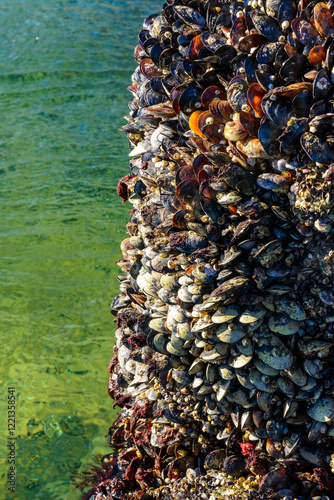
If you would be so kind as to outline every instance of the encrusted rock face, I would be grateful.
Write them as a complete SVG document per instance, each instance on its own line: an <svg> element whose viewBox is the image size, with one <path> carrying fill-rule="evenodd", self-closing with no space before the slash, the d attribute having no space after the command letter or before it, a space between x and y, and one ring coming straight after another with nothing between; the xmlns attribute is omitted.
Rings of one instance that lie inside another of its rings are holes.
<svg viewBox="0 0 334 500"><path fill-rule="evenodd" d="M215 498L334 499L334 477L330 467L330 456L334 451L334 337L334 194L334 3L283 0L223 1L219 0L168 0L160 14L147 17L134 54L138 65L129 88L133 94L127 125L123 127L131 147L130 174L121 180L117 190L123 201L129 200L133 207L127 228L129 236L122 244L123 259L118 263L125 274L119 277L121 292L112 302L111 311L116 317L116 345L110 367L109 393L121 410L109 433L113 452L103 460L103 482L93 488L86 498L96 499L134 499Z"/></svg>

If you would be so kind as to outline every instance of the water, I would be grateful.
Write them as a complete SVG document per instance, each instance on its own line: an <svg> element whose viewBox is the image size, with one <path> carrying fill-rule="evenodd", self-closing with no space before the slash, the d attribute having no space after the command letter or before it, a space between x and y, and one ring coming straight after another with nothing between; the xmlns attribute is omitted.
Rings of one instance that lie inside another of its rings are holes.
<svg viewBox="0 0 334 500"><path fill-rule="evenodd" d="M125 89L135 65L132 54L142 19L160 8L162 2L149 0L85 0L2 0L0 23L0 107L1 118L0 139L0 292L1 378L3 390L1 396L1 469L4 481L8 466L4 445L7 438L6 386L16 386L17 490L13 495L2 486L0 499L74 500L80 497L71 485L71 475L88 464L97 453L109 453L105 435L115 416L111 401L107 395L108 363L112 355L114 324L108 310L110 301L119 289L115 277L120 271L114 262L120 258L119 244L124 237L129 206L122 206L115 192L118 179L128 172L127 141L117 130L124 122L129 95Z"/></svg>

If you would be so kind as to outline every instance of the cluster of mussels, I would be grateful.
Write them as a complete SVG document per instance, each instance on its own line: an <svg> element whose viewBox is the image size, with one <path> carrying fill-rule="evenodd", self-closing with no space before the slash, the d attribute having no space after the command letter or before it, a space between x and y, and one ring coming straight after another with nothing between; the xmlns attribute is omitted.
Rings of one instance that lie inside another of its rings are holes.
<svg viewBox="0 0 334 500"><path fill-rule="evenodd" d="M109 433L114 452L103 459L104 478L86 497L93 499L212 499L217 498L334 499L334 480L330 456L334 451L334 110L334 2L299 0L167 0L160 15L147 17L134 53L138 66L132 77L129 123L123 127L132 149L130 174L121 180L117 190L123 201L129 199L133 207L127 229L130 237L122 242L123 259L119 263L126 276L119 277L121 292L110 305L117 322L115 354L110 365L109 393L121 410Z"/></svg>

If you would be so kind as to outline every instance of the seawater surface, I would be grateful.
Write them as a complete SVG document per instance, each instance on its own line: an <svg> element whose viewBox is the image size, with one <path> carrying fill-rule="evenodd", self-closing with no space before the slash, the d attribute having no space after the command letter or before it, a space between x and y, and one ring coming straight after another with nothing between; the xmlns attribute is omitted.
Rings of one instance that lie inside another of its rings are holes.
<svg viewBox="0 0 334 500"><path fill-rule="evenodd" d="M109 453L106 434L116 414L107 392L108 374L107 369L114 341L114 323L109 311L109 303L118 290L116 275L121 273L115 262L120 256L119 245L124 236L130 206L123 206L116 194L117 181L128 171L128 144L118 127L123 125L130 94L125 90L135 66L133 50L142 21L146 15L160 10L162 2L154 0L2 0L0 23L0 286L1 383L0 462L3 485L0 491L0 499L76 500L81 496L73 488L71 476L89 464L97 453ZM16 387L16 448L17 490L15 494L7 492L6 475L8 469L6 444L7 434L7 386Z"/></svg>

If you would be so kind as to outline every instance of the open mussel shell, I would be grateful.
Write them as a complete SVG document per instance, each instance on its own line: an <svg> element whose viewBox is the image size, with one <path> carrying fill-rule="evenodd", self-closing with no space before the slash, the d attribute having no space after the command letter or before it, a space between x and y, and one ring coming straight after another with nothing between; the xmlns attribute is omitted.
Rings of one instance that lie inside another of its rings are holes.
<svg viewBox="0 0 334 500"><path fill-rule="evenodd" d="M253 109L257 118L261 118L264 114L261 104L263 98L266 93L266 91L257 83L252 83L249 87L247 91L247 99L250 105Z"/></svg>
<svg viewBox="0 0 334 500"><path fill-rule="evenodd" d="M222 141L224 137L223 133L225 131L221 126L220 122L214 119L213 114L209 111L205 111L197 116L197 125L199 129L209 141L215 144L219 144L221 139Z"/></svg>
<svg viewBox="0 0 334 500"><path fill-rule="evenodd" d="M200 51L204 46L204 45L201 39L201 35L199 34L193 38L190 44L189 48L188 57L192 60L196 60L198 57Z"/></svg>
<svg viewBox="0 0 334 500"><path fill-rule="evenodd" d="M139 67L140 71L144 77L145 76L148 80L150 80L155 77L160 77L164 74L157 67L153 62L152 59L146 58L141 60Z"/></svg>
<svg viewBox="0 0 334 500"><path fill-rule="evenodd" d="M201 97L202 91L199 87L190 86L185 89L180 96L178 104L180 109L184 114L189 116L192 113L202 107L201 101Z"/></svg>
<svg viewBox="0 0 334 500"><path fill-rule="evenodd" d="M211 86L206 89L203 93L201 97L201 102L204 108L209 109L210 103L215 100L222 100L226 99L226 94L225 90L219 87L215 86Z"/></svg>
<svg viewBox="0 0 334 500"><path fill-rule="evenodd" d="M233 116L234 111L229 102L230 101L224 100L214 100L209 103L209 109L214 118L224 123L230 121L232 116Z"/></svg>
<svg viewBox="0 0 334 500"><path fill-rule="evenodd" d="M177 228L182 229L187 229L188 225L188 223L193 221L194 220L193 213L192 211L183 209L185 210L180 210L176 212L173 216L173 223Z"/></svg>
<svg viewBox="0 0 334 500"><path fill-rule="evenodd" d="M239 115L239 119L240 123L245 130L247 131L250 136L257 138L258 134L258 130L260 125L260 120L249 113L244 112L246 111L241 111Z"/></svg>
<svg viewBox="0 0 334 500"><path fill-rule="evenodd" d="M176 191L176 197L185 205L192 205L200 199L199 192L199 181L195 178L187 179L183 181L177 186Z"/></svg>
<svg viewBox="0 0 334 500"><path fill-rule="evenodd" d="M199 111L194 111L191 115L189 119L189 127L193 132L199 136L204 137L206 137L205 136L200 127L201 120L200 119L201 115L206 112L205 111L201 111L197 110Z"/></svg>

